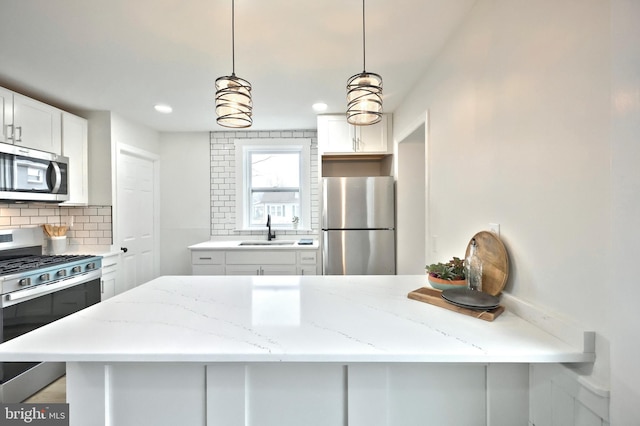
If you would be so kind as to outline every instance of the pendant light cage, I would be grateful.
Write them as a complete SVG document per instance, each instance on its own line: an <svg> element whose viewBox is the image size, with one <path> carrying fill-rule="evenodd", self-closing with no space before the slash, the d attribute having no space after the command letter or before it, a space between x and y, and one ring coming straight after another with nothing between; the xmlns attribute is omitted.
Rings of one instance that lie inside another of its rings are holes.
<svg viewBox="0 0 640 426"><path fill-rule="evenodd" d="M218 78L215 82L216 92L215 97L216 107L217 123L222 126L232 128L244 128L252 126L252 110L251 85L247 80L240 78L235 75L235 13L234 0L232 0L232 75Z"/></svg>
<svg viewBox="0 0 640 426"><path fill-rule="evenodd" d="M365 27L365 0L363 0L362 14L363 44L363 72L350 77L347 83L347 120L350 124L362 126L375 124L381 120L382 116L382 96L383 88L382 79L380 75L366 71L366 50Z"/></svg>
<svg viewBox="0 0 640 426"><path fill-rule="evenodd" d="M215 100L216 104L217 123L222 126L232 128L244 128L252 126L252 111L251 84L247 81L232 74L231 76L226 76L218 78L215 82L216 90Z"/></svg>
<svg viewBox="0 0 640 426"><path fill-rule="evenodd" d="M350 124L357 125L369 125L374 124L380 121L382 117L382 78L377 74L364 71L355 75L350 78L347 83L347 120Z"/></svg>

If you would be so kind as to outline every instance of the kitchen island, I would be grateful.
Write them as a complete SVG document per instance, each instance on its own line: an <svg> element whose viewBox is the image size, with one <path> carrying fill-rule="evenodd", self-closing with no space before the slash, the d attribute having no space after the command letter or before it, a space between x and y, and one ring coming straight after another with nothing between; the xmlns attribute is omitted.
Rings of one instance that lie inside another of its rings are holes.
<svg viewBox="0 0 640 426"><path fill-rule="evenodd" d="M72 425L280 425L421 425L427 417L437 425L526 425L528 420L528 365L539 363L589 363L595 359L594 353L564 342L508 311L491 323L406 298L409 292L426 285L426 276L164 276L0 346L1 361L67 361L67 397Z"/></svg>

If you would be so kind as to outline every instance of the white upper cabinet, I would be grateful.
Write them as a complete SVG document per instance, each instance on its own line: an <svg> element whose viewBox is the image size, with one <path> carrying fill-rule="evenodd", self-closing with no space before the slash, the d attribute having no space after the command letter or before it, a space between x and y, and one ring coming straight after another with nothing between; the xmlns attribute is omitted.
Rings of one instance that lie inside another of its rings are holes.
<svg viewBox="0 0 640 426"><path fill-rule="evenodd" d="M0 142L7 143L12 143L11 138L13 134L13 92L0 87L0 123L1 127L0 134Z"/></svg>
<svg viewBox="0 0 640 426"><path fill-rule="evenodd" d="M65 112L62 115L62 155L69 157L69 200L63 204L67 205L88 205L88 121L82 118Z"/></svg>
<svg viewBox="0 0 640 426"><path fill-rule="evenodd" d="M18 94L14 94L13 103L13 119L14 133L13 144L52 153L61 154L61 110L30 98Z"/></svg>
<svg viewBox="0 0 640 426"><path fill-rule="evenodd" d="M380 122L373 125L365 126L353 126L348 123L345 115L322 115L318 116L318 143L319 149L322 154L336 153L349 154L378 153L385 154L389 153L388 146L389 134L391 130L389 115L384 114Z"/></svg>
<svg viewBox="0 0 640 426"><path fill-rule="evenodd" d="M0 141L39 150L58 154L62 154L61 135L61 121L62 111L54 107L0 87L0 103L2 110L2 133Z"/></svg>

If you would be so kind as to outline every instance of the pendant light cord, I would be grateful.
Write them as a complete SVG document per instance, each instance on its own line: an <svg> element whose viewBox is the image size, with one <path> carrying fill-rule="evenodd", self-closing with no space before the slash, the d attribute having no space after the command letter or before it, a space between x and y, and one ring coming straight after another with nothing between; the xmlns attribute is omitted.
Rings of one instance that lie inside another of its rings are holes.
<svg viewBox="0 0 640 426"><path fill-rule="evenodd" d="M366 70L366 50L365 29L365 0L363 0L363 26L362 24L363 32L363 72L367 71Z"/></svg>
<svg viewBox="0 0 640 426"><path fill-rule="evenodd" d="M235 13L234 0L232 0L232 75L235 76Z"/></svg>

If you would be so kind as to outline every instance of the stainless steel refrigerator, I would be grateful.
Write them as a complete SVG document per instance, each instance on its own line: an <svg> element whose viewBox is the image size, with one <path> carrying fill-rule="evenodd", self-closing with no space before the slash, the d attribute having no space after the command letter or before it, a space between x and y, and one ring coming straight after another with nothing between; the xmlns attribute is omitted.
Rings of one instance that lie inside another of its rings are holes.
<svg viewBox="0 0 640 426"><path fill-rule="evenodd" d="M323 203L322 226L323 250L323 274L328 275L395 275L395 205L393 176L377 176L375 177L331 177L323 178Z"/></svg>

